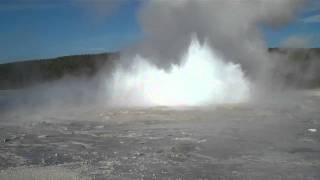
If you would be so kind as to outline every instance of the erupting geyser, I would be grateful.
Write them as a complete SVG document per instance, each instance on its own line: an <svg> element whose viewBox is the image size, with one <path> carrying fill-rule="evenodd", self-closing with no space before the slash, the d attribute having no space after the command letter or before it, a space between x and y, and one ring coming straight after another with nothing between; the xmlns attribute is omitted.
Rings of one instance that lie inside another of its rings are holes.
<svg viewBox="0 0 320 180"><path fill-rule="evenodd" d="M121 59L130 63L132 67L128 69L121 66L117 67L113 74L111 81L108 81L108 93L111 99L111 104L122 106L197 106L227 103L238 103L245 102L250 98L251 80L255 90L260 89L264 90L270 88L269 81L272 77L273 60L268 51L267 44L263 38L261 28L265 26L278 27L290 21L300 9L306 0L261 0L257 1L239 0L163 0L148 0L143 6L138 14L138 18L144 37L136 46L127 52L127 54L137 54L128 59ZM196 37L191 41L189 37Z"/></svg>
<svg viewBox="0 0 320 180"><path fill-rule="evenodd" d="M112 78L112 84L109 90L111 93L111 101L113 105L146 106L197 106L224 103L240 103L248 100L250 91L250 83L246 78L239 65L225 62L212 51L207 44L201 45L196 39L191 42L188 50L182 58L181 65L172 65L169 71L163 70L150 63L151 61L145 59L138 55L134 58L132 68L129 70L119 67L114 71Z"/></svg>

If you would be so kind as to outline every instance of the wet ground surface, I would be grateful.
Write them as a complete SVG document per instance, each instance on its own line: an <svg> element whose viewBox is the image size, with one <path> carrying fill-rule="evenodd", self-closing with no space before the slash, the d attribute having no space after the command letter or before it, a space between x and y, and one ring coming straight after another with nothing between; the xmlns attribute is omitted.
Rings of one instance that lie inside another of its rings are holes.
<svg viewBox="0 0 320 180"><path fill-rule="evenodd" d="M320 179L320 96L308 94L298 101L283 105L276 105L259 106L242 104L200 108L169 108L165 107L147 108L126 108L74 109L41 113L34 112L14 113L14 111L6 113L2 112L0 127L0 178L11 178L10 173L18 172L20 168L37 170L46 167L50 168L55 167L77 173L77 176L92 179L202 179Z"/></svg>

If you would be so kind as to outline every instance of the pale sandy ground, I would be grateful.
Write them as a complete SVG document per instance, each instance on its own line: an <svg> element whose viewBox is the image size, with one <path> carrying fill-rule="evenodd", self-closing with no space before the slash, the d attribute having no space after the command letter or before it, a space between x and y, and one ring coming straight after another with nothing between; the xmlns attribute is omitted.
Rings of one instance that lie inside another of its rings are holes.
<svg viewBox="0 0 320 180"><path fill-rule="evenodd" d="M21 180L30 180L28 179L37 180L89 180L90 178L80 174L80 173L74 170L73 171L57 166L49 166L47 167L26 167L10 168L1 172L0 175L0 179Z"/></svg>
<svg viewBox="0 0 320 180"><path fill-rule="evenodd" d="M0 147L0 179L90 179L185 179L189 180L218 179L240 179L244 180L277 179L315 180L320 179L320 91L315 90L296 93L293 98L286 98L282 101L276 96L274 101L262 102L258 104L230 104L213 107L198 107L170 108L166 107L144 108L75 108L24 110L15 109L1 112L0 133L1 140Z"/></svg>

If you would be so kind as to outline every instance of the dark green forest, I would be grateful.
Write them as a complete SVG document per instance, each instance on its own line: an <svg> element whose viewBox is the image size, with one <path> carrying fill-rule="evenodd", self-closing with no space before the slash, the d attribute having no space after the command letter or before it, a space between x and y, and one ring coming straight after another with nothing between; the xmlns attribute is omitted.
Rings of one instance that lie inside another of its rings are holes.
<svg viewBox="0 0 320 180"><path fill-rule="evenodd" d="M80 55L60 57L51 59L37 60L33 60L21 62L17 62L4 64L0 64L0 89L13 89L25 87L45 82L48 82L60 79L65 76L85 77L89 78L94 76L98 72L101 67L112 68L115 60L119 59L119 54L115 53L102 53L104 54L84 55Z"/></svg>

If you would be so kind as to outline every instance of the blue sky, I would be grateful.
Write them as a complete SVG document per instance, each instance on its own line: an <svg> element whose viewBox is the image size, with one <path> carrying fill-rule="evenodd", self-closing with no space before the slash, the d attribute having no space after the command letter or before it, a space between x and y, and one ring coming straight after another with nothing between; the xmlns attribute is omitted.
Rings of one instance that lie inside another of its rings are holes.
<svg viewBox="0 0 320 180"><path fill-rule="evenodd" d="M0 0L0 63L2 63L32 59L37 59L54 57L66 55L119 51L124 48L129 47L141 39L143 35L136 18L136 15L144 0L120 0L109 0L105 1L73 0ZM320 4L319 0L313 0L313 5L307 8L297 17L295 21L279 29L264 28L264 35L270 47L277 47L290 36L306 37L311 40L310 47L320 47Z"/></svg>
<svg viewBox="0 0 320 180"><path fill-rule="evenodd" d="M290 37L299 37L307 39L309 40L308 46L314 48L320 48L320 0L311 0L308 6L297 16L295 20L288 24L278 29L274 29L268 28L264 29L265 38L268 43L269 47L278 47L285 41Z"/></svg>

